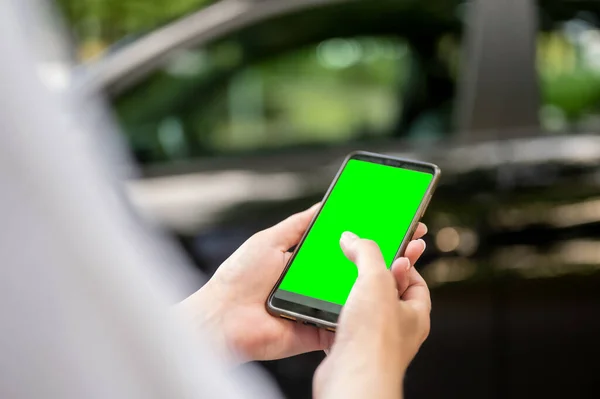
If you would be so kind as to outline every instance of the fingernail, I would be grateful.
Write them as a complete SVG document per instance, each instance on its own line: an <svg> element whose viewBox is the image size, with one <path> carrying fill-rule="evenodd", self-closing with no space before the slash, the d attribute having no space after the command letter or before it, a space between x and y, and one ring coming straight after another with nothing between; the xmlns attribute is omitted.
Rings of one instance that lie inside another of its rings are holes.
<svg viewBox="0 0 600 399"><path fill-rule="evenodd" d="M340 239L341 243L345 246L348 246L354 241L359 238L357 237L359 236L351 232L347 231L343 233L342 234Z"/></svg>
<svg viewBox="0 0 600 399"><path fill-rule="evenodd" d="M422 244L422 253L424 252L426 248L426 244L424 240L422 239L417 240L420 241Z"/></svg>
<svg viewBox="0 0 600 399"><path fill-rule="evenodd" d="M407 271L410 269L411 265L409 260L410 259L402 257L404 258L399 258L397 262L401 264L397 267L399 267Z"/></svg>
<svg viewBox="0 0 600 399"><path fill-rule="evenodd" d="M321 202L318 202L314 204L308 209L312 209L311 210L316 208L320 206L321 204Z"/></svg>

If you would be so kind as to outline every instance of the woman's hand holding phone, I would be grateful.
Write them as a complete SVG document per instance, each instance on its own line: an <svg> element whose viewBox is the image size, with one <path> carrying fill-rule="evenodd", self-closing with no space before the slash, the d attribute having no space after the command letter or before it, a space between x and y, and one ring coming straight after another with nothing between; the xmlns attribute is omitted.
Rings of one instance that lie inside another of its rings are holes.
<svg viewBox="0 0 600 399"><path fill-rule="evenodd" d="M305 325L274 317L267 312L265 302L270 292L282 273L290 256L289 249L297 244L308 227L320 204L316 204L309 209L291 216L276 225L255 234L250 238L223 263L203 288L182 302L186 314L195 314L196 318L193 322L199 329L208 330L218 341L216 345L234 361L273 360L328 348L333 340L333 333Z"/></svg>
<svg viewBox="0 0 600 399"><path fill-rule="evenodd" d="M286 250L298 244L319 206L318 204L307 210L294 215L274 226L258 233L245 242L229 259L225 261L206 285L178 306L195 327L211 332L219 341L220 350L238 359L249 360L271 360L331 347L335 335L328 331L274 317L267 312L264 302L283 271L290 255ZM332 359L328 358L319 373L322 381L329 366L353 340L376 341L375 337L387 336L393 333L389 326L368 322L369 318L375 318L380 312L391 312L390 308L399 303L377 303L374 297L385 295L386 290L379 292L369 270L381 269L377 276L385 275L389 281L394 282L394 291L404 292L405 299L417 294L423 283L415 269L406 265L413 265L421 255L426 246L421 238L427 230L424 224L420 224L405 252L405 257L397 260L392 269L393 273L387 271L379 253L380 264L363 265L372 255L363 255L362 244L351 252L359 264L359 282L353 291L348 311L344 311L332 354ZM409 357L414 344L408 340L400 352L405 358ZM349 350L346 358L353 353L361 359L368 360L359 351ZM319 390L323 391L325 385L319 384ZM395 337L395 344L402 337ZM369 365L362 372L373 368ZM368 303L374 303L369 309Z"/></svg>
<svg viewBox="0 0 600 399"><path fill-rule="evenodd" d="M387 269L379 248L375 242L358 238L353 233L343 233L340 243L345 254L358 267L358 277L338 321L336 337L328 357L324 360L315 374L314 391L316 398L363 398L367 397L386 398L402 398L402 379L406 369L429 333L431 301L426 283L416 270L402 258L394 261L391 274Z"/></svg>

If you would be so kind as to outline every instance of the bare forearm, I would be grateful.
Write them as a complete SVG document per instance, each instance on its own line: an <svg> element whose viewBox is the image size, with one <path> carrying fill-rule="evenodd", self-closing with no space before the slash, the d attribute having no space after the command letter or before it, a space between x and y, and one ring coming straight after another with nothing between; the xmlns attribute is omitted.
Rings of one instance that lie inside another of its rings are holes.
<svg viewBox="0 0 600 399"><path fill-rule="evenodd" d="M402 398L404 370L399 363L393 360L395 356L383 353L378 357L368 348L364 348L362 359L356 357L345 359L341 357L329 359L320 366L315 375L314 384L314 396L318 399L351 398L370 398L395 399Z"/></svg>

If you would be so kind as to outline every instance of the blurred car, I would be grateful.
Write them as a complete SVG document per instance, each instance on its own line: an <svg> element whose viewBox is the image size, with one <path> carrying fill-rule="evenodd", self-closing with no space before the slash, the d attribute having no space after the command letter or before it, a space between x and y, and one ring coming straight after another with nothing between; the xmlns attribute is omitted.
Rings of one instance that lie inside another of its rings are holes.
<svg viewBox="0 0 600 399"><path fill-rule="evenodd" d="M141 211L176 235L200 269L210 273L250 235L320 200L345 154L356 149L386 153L438 163L444 175L425 218L430 228L427 250L418 267L431 286L433 300L432 333L406 375L406 398L455 398L596 397L599 392L595 365L599 357L600 315L600 137L594 134L600 123L600 7L596 2L476 0L396 1L290 0L235 1L225 0L175 21L115 50L89 67L85 88L107 94L142 176L130 183L130 195ZM289 398L310 398L312 374L323 354L312 354L265 364Z"/></svg>

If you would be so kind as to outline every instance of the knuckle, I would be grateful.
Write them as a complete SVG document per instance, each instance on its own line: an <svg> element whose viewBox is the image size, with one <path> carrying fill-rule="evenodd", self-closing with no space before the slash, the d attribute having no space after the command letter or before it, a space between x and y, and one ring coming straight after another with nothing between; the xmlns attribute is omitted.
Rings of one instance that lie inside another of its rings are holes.
<svg viewBox="0 0 600 399"><path fill-rule="evenodd" d="M431 324L429 318L427 318L424 322L422 328L422 342L424 342L428 337L431 331Z"/></svg>
<svg viewBox="0 0 600 399"><path fill-rule="evenodd" d="M420 346L429 336L431 329L431 323L429 315L423 312L423 309L413 307L402 302L401 302L399 307L400 321L405 334L408 337Z"/></svg>
<svg viewBox="0 0 600 399"><path fill-rule="evenodd" d="M430 333L431 327L431 323L430 319L429 314L423 312L415 311L413 312L415 319L415 323L417 327L418 335L421 343L426 340Z"/></svg>
<svg viewBox="0 0 600 399"><path fill-rule="evenodd" d="M252 244L257 243L262 241L267 233L268 230L262 230L253 234L246 242L247 243Z"/></svg>

